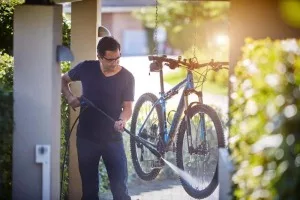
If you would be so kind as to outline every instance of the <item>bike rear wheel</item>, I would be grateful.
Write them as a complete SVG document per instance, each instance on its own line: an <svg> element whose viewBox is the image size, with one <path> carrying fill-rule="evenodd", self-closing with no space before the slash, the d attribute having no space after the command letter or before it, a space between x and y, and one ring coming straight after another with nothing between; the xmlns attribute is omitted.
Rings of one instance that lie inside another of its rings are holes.
<svg viewBox="0 0 300 200"><path fill-rule="evenodd" d="M153 110L145 124L142 131L138 134L150 111L157 99L155 95L150 93L146 93L141 96L137 101L133 113L131 123L131 132L153 144L157 145L160 135L163 131L163 124L162 109L160 104L156 105ZM130 138L130 146L132 162L135 170L138 176L142 179L147 181L155 179L160 172L161 168L154 168L150 165L155 162L159 162L158 161L157 157L152 154L148 149L141 144L136 141L132 138Z"/></svg>
<svg viewBox="0 0 300 200"><path fill-rule="evenodd" d="M217 114L211 107L201 104L203 105L197 105L188 109L185 116L181 122L177 139L176 158L177 166L184 171L185 177L180 177L181 184L189 195L195 198L205 198L212 194L216 188L218 184L218 148L225 146L223 130L222 127L221 122ZM187 134L188 126L186 118L187 117L189 118L191 130L191 141L193 143L188 146L188 138ZM205 130L206 130L206 140L202 139L199 132Z"/></svg>

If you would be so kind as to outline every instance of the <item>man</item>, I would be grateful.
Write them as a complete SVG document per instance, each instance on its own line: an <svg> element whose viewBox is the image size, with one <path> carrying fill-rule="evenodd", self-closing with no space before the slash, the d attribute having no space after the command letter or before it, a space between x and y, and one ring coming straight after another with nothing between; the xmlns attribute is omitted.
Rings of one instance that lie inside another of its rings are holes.
<svg viewBox="0 0 300 200"><path fill-rule="evenodd" d="M73 81L81 81L82 85L83 96L89 100L111 117L117 121L113 122L94 108L89 107L84 111L81 109L77 131L77 146L79 167L82 183L82 200L98 200L99 183L98 172L99 161L101 156L106 167L114 200L127 200L132 198L128 195L127 184L127 162L121 133L124 129L126 123L130 118L132 114L132 103L134 99L134 77L129 71L119 65L120 54L120 44L112 37L103 37L99 42L97 46L98 60L88 61L81 62L68 72L62 76L62 92L67 100L69 105L74 109L80 106L80 102L78 98L72 94L69 87L69 83Z"/></svg>

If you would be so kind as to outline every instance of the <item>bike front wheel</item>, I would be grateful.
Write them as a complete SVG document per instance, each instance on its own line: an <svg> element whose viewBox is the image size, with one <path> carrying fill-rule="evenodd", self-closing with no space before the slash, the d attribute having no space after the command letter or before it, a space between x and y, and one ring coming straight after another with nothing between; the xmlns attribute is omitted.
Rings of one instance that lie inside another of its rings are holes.
<svg viewBox="0 0 300 200"><path fill-rule="evenodd" d="M153 94L147 93L141 96L137 101L133 113L131 123L131 133L135 133L136 135L153 144L157 145L159 141L160 135L163 131L163 124L162 109L160 104L154 105L158 98ZM155 179L159 173L161 168L157 167L153 167L154 162L159 162L156 156L151 153L148 149L134 139L130 137L130 146L132 162L135 170L138 176L142 179L147 181ZM141 126L145 123L143 127Z"/></svg>
<svg viewBox="0 0 300 200"><path fill-rule="evenodd" d="M201 104L203 105L197 105L188 109L185 116L181 122L177 138L176 159L177 165L182 171L183 176L180 176L181 183L187 193L194 198L205 198L212 194L218 185L218 148L225 146L223 130L222 127L221 122L216 112L211 107ZM187 134L190 129L191 135ZM189 124L186 122L189 121Z"/></svg>

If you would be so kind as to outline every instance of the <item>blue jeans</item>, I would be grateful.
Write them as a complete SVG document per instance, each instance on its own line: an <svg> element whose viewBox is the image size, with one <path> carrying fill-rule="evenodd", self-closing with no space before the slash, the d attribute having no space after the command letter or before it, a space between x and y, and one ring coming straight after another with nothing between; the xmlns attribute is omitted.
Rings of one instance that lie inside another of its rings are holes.
<svg viewBox="0 0 300 200"><path fill-rule="evenodd" d="M101 156L103 160L107 171L110 184L111 191L113 195L113 200L131 200L130 196L128 195L127 182L128 175L127 166L127 161L123 143L123 141L115 141L109 142L102 144L98 144L83 138L77 137L77 149L78 155L79 169L81 177L82 185L82 200L99 200L98 194L99 190L99 163Z"/></svg>

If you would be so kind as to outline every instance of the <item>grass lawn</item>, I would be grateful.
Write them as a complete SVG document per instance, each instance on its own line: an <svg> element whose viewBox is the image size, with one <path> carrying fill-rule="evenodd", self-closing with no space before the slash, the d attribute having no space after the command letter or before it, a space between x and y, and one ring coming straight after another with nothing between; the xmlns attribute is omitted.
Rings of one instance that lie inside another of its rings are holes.
<svg viewBox="0 0 300 200"><path fill-rule="evenodd" d="M206 82L203 87L203 91L206 92L208 92L214 94L224 95L228 95L228 88L227 84L225 87L212 82Z"/></svg>
<svg viewBox="0 0 300 200"><path fill-rule="evenodd" d="M203 86L203 90L204 92L208 92L213 94L224 95L228 95L228 87L226 84L225 86L212 82L206 81ZM182 75L177 75L179 76L174 75L170 76L166 75L164 78L165 82L166 82L171 85L174 86L180 82L182 79L183 81Z"/></svg>

